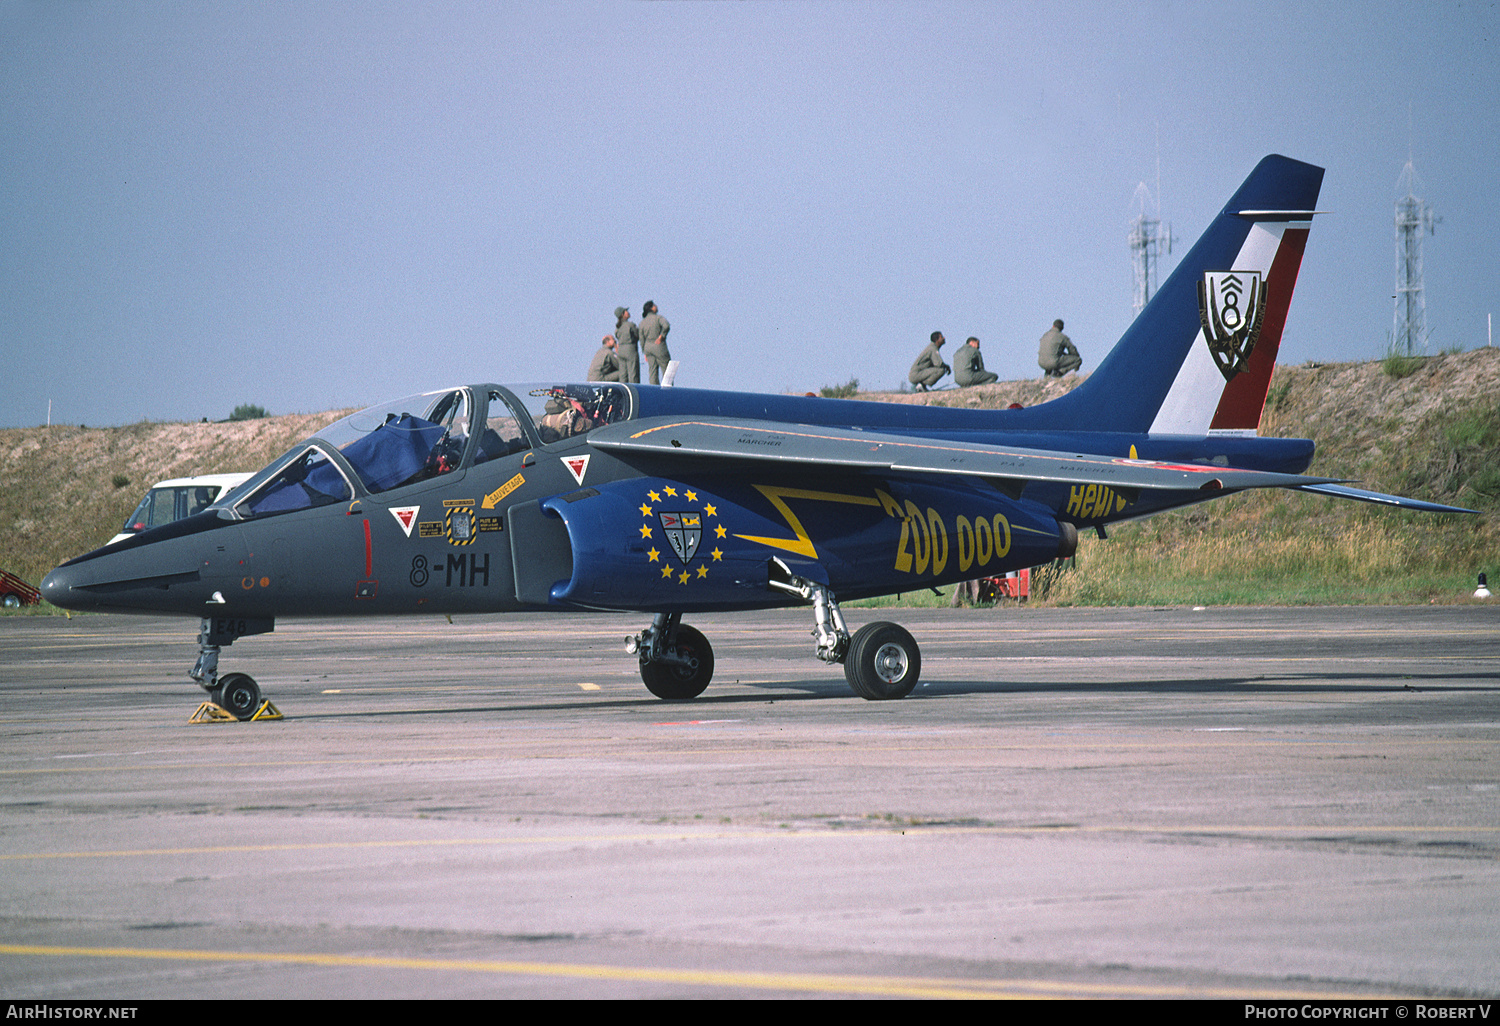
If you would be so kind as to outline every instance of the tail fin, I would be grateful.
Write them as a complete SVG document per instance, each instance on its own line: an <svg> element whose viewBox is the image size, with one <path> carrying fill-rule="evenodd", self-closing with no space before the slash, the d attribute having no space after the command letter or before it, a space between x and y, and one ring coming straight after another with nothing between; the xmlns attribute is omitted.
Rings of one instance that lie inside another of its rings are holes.
<svg viewBox="0 0 1500 1026"><path fill-rule="evenodd" d="M1320 168L1273 154L1260 162L1088 380L1066 396L1044 406L1070 418L1084 412L1093 430L1198 435L1256 433L1324 171Z"/></svg>

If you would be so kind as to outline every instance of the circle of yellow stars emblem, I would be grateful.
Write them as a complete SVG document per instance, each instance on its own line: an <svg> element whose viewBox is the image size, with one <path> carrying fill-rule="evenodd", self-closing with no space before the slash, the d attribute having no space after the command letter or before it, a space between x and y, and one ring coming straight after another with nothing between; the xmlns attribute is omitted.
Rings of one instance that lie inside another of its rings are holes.
<svg viewBox="0 0 1500 1026"><path fill-rule="evenodd" d="M647 542L646 556L649 563L660 564L660 581L673 580L680 585L709 578L711 563L722 561L723 552L717 543L727 537L727 529L718 521L718 513L714 504L700 501L696 491L670 486L646 491L646 498L639 507L643 522L639 529L641 538ZM714 545L707 553L700 551L705 543ZM669 557L673 557L680 566L675 566Z"/></svg>

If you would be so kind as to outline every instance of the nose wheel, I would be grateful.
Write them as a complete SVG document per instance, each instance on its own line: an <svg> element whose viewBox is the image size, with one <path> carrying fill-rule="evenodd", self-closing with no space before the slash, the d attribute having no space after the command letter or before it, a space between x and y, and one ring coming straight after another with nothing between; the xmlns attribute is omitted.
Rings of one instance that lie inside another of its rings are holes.
<svg viewBox="0 0 1500 1026"><path fill-rule="evenodd" d="M260 719L280 719L281 715L267 702L263 702L260 688L254 679L243 673L218 674L218 663L222 647L232 644L235 639L252 634L268 633L274 629L274 621L270 619L226 618L203 618L198 637L199 656L189 675L208 695L210 701L241 721L251 720L266 707Z"/></svg>
<svg viewBox="0 0 1500 1026"><path fill-rule="evenodd" d="M210 700L224 709L237 719L243 721L251 719L258 710L261 703L261 692L257 683L248 675L241 673L230 673L219 679L217 685L209 691Z"/></svg>

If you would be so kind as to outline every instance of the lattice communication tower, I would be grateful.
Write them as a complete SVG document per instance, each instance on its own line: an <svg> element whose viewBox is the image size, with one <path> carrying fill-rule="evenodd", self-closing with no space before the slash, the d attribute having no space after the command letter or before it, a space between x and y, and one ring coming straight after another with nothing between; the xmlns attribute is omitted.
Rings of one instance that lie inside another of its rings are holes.
<svg viewBox="0 0 1500 1026"><path fill-rule="evenodd" d="M1423 235L1435 233L1435 226L1441 219L1435 217L1430 206L1414 194L1417 187L1413 161L1407 160L1398 188L1404 189L1405 195L1395 203L1396 248L1397 255L1392 352L1409 356L1425 352L1427 344L1423 274Z"/></svg>
<svg viewBox="0 0 1500 1026"><path fill-rule="evenodd" d="M1139 315L1157 289L1157 270L1160 257L1171 252L1172 239L1170 225L1163 226L1159 218L1148 214L1148 207L1153 205L1147 185L1143 182L1137 186L1132 205L1140 211L1131 223L1129 242L1134 270L1133 308L1135 317Z"/></svg>

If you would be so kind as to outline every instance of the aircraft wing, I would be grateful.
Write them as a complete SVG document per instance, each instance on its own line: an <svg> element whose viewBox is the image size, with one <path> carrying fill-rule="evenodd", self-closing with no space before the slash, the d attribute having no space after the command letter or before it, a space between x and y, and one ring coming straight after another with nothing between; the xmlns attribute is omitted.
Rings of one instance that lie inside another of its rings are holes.
<svg viewBox="0 0 1500 1026"><path fill-rule="evenodd" d="M1342 484L1325 482L1296 485L1296 490L1426 512L1443 512L1477 514L1477 510L1451 506L1405 497L1370 491L1346 486Z"/></svg>
<svg viewBox="0 0 1500 1026"><path fill-rule="evenodd" d="M657 417L614 424L588 433L590 445L620 457L647 456L660 459L771 462L784 465L903 474L943 474L986 478L1016 496L1026 482L1041 481L1077 484L1100 483L1118 489L1230 491L1258 487L1298 487L1327 484L1337 480L1196 464L1181 464L958 441L906 437L876 432L809 425L791 425L746 419Z"/></svg>

